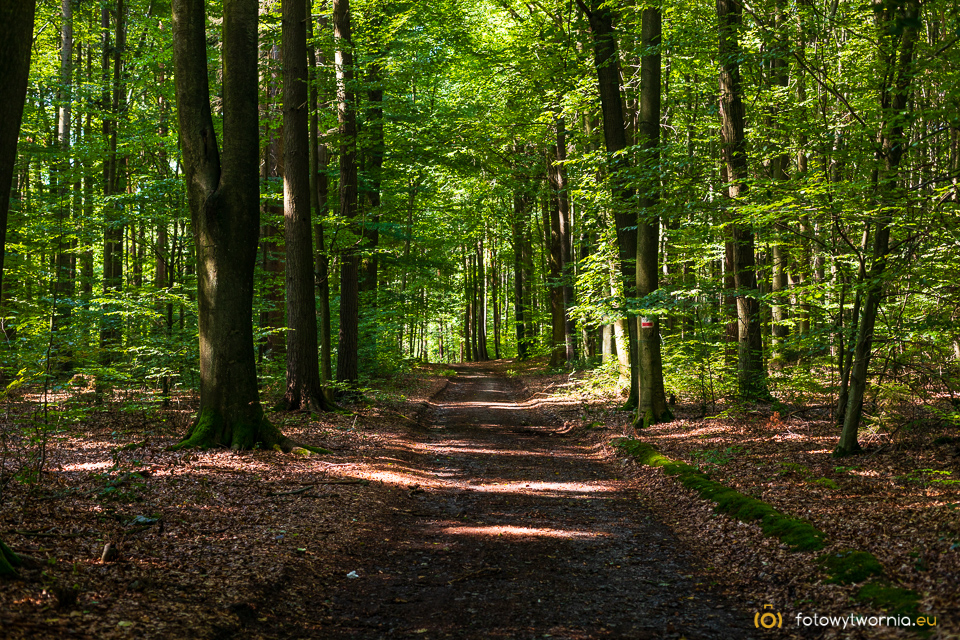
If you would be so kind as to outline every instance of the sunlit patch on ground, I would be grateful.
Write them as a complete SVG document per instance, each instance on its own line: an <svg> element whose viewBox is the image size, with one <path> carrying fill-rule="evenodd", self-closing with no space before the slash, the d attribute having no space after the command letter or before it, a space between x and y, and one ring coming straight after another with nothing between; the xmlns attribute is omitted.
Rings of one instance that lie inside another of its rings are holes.
<svg viewBox="0 0 960 640"><path fill-rule="evenodd" d="M549 528L537 528L497 525L487 526L466 526L446 527L441 530L445 533L456 535L484 536L497 537L515 537L524 538L539 537L568 539L591 538L608 535L601 533Z"/></svg>

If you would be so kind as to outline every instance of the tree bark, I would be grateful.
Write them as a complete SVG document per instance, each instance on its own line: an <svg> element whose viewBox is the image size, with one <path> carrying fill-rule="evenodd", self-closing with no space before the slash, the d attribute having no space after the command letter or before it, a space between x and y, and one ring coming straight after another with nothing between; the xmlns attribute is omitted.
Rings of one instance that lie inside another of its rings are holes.
<svg viewBox="0 0 960 640"><path fill-rule="evenodd" d="M335 58L340 146L340 183L339 187L340 215L355 229L358 190L357 157L356 96L354 86L355 71L354 67L349 0L333 0L333 21L336 51ZM348 247L341 256L341 274L340 321L337 366L337 380L350 386L357 386L359 374L359 278L360 256L356 247Z"/></svg>
<svg viewBox="0 0 960 640"><path fill-rule="evenodd" d="M258 395L252 321L254 273L257 248L259 199L258 164L259 153L257 48L258 0L234 0L225 4L223 18L223 148L222 163L211 113L207 66L205 0L173 0L173 18L175 81L183 162L196 245L200 350L200 407L196 419L178 448L225 445L235 449L278 447L288 451L296 446L265 419Z"/></svg>
<svg viewBox="0 0 960 640"><path fill-rule="evenodd" d="M308 123L307 58L306 0L282 0L282 28L284 172L284 224L286 255L285 265L287 334L286 367L286 391L282 402L288 410L308 409L318 411L331 409L323 393L319 372L316 306L313 282L313 261Z"/></svg>
<svg viewBox="0 0 960 640"><path fill-rule="evenodd" d="M738 37L738 30L742 22L742 6L735 0L717 0L717 13L719 25L720 87L720 107L722 127L723 155L727 173L727 190L729 199L734 206L746 192L747 162L744 128L744 112L739 63L742 53ZM749 224L734 221L728 224L729 241L732 246L732 264L737 296L738 338L738 390L741 398L751 400L769 399L763 358L760 314L754 248L754 232Z"/></svg>
<svg viewBox="0 0 960 640"><path fill-rule="evenodd" d="M880 42L892 48L895 67L887 77L895 77L894 83L881 91L881 110L884 118L881 145L878 153L884 167L878 185L880 211L876 221L869 269L865 282L864 302L858 327L853 363L850 373L849 396L840 438L833 455L840 456L858 453L861 449L857 438L861 420L875 325L882 298L884 284L883 279L890 248L890 234L894 210L901 205L903 198L900 164L907 143L903 115L908 106L913 76L914 50L917 42L921 15L916 2L910 0L899 6L885 6L879 17ZM902 25L902 37L896 38L893 34L896 25ZM891 42L899 40L899 50Z"/></svg>
<svg viewBox="0 0 960 640"><path fill-rule="evenodd" d="M17 145L28 83L35 11L35 2L26 0L0 0L0 291L6 291L3 286L4 259L13 174L17 156Z"/></svg>
<svg viewBox="0 0 960 640"><path fill-rule="evenodd" d="M103 92L101 96L102 108L110 111L103 119L103 135L108 151L103 167L103 194L109 200L104 210L103 287L104 297L119 296L123 285L123 249L124 227L122 206L109 201L110 196L119 193L121 184L117 149L121 106L125 89L122 77L122 58L125 45L125 9L124 0L117 0L113 45L110 38L110 12L105 4L101 11ZM112 363L122 338L121 321L118 316L112 313L114 305L106 303L101 328L102 362Z"/></svg>
<svg viewBox="0 0 960 640"><path fill-rule="evenodd" d="M551 193L544 203L543 223L545 234L545 248L549 257L549 267L548 282L551 322L551 357L549 363L551 367L558 367L566 362L566 352L565 341L566 325L563 284L563 245L561 225L561 207L560 198L561 180L557 163L558 145L551 145L548 149L546 160L548 182Z"/></svg>
<svg viewBox="0 0 960 640"><path fill-rule="evenodd" d="M310 115L310 155L311 205L317 217L313 227L316 243L315 252L316 292L318 303L320 378L326 400L332 401L332 390L328 385L332 378L331 343L331 321L329 291L329 258L324 236L324 220L328 214L329 190L329 179L328 175L329 155L326 141L320 142L319 131L319 85L321 64L325 62L323 52L312 45L308 45L308 62L313 82L309 84ZM308 40L313 41L312 0L307 0L307 18ZM326 26L326 22L321 20L321 27Z"/></svg>
<svg viewBox="0 0 960 640"><path fill-rule="evenodd" d="M661 59L660 49L662 26L660 8L649 7L642 10L641 42L640 91L638 127L639 143L644 148L642 174L648 176L645 192L640 195L639 202L641 209L637 233L636 278L637 297L644 297L659 289L660 167ZM644 427L673 419L665 395L660 340L660 322L658 314L651 314L648 318L649 322L641 322L639 329L639 405L634 427Z"/></svg>
<svg viewBox="0 0 960 640"><path fill-rule="evenodd" d="M525 288L524 265L523 259L524 251L525 223L529 207L529 201L526 195L518 190L514 192L513 205L513 216L511 224L514 258L513 268L514 274L514 321L517 346L517 357L521 360L526 359L528 355L525 319L526 311L524 292Z"/></svg>
<svg viewBox="0 0 960 640"><path fill-rule="evenodd" d="M587 7L582 0L576 2L587 16L593 36L594 62L597 74L606 150L610 160L610 179L613 185L614 216L616 225L620 275L623 281L624 296L629 299L635 292L635 264L637 241L637 219L632 202L635 193L626 183L629 166L626 154L621 153L627 146L626 130L622 102L620 64L615 33L613 27L613 10L607 3L595 0ZM623 409L628 410L636 409L639 405L639 365L637 335L638 329L635 317L628 317L626 322L628 338L627 342L630 365L630 391Z"/></svg>

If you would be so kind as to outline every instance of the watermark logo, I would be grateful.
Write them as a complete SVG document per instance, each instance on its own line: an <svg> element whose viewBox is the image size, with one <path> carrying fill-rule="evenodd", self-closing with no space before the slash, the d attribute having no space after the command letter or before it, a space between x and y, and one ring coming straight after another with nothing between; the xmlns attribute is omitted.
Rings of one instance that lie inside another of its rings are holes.
<svg viewBox="0 0 960 640"><path fill-rule="evenodd" d="M755 626L758 628L772 629L773 628L781 628L783 620L782 615L778 612L772 611L756 612L754 618ZM768 604L763 605L763 609L773 609L773 605Z"/></svg>

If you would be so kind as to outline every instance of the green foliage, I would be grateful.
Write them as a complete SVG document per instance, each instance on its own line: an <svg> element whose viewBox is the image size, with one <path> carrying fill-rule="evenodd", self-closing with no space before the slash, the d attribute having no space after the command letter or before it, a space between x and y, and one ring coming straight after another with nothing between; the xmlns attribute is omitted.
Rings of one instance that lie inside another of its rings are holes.
<svg viewBox="0 0 960 640"><path fill-rule="evenodd" d="M728 464L731 460L744 453L749 453L749 451L739 446L730 446L720 449L708 449L692 451L690 454L692 458L702 461L697 464L698 468L702 468L705 465L716 465L718 466Z"/></svg>
<svg viewBox="0 0 960 640"><path fill-rule="evenodd" d="M109 472L96 474L95 478L101 486L92 491L96 500L103 502L136 502L142 500L142 494L147 486L143 474L136 472L124 472L116 474Z"/></svg>
<svg viewBox="0 0 960 640"><path fill-rule="evenodd" d="M925 487L933 485L960 485L960 479L951 478L952 474L951 471L936 469L915 469L906 474L894 477L896 480L903 483L916 484Z"/></svg>

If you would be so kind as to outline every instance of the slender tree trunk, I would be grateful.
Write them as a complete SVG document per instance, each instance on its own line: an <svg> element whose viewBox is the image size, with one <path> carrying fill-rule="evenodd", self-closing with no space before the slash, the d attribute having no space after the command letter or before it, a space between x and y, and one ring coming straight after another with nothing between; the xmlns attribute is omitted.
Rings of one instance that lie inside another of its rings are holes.
<svg viewBox="0 0 960 640"><path fill-rule="evenodd" d="M333 0L333 20L336 51L335 59L340 145L340 183L339 187L340 215L351 225L355 227L358 189L357 158L356 95L354 85L354 67L349 0ZM341 257L341 274L340 321L337 366L337 380L352 386L357 385L359 374L359 278L360 256L355 247L345 249Z"/></svg>
<svg viewBox="0 0 960 640"><path fill-rule="evenodd" d="M108 145L108 152L104 162L103 191L107 198L120 192L121 173L118 169L119 160L117 150L121 106L125 89L122 76L122 57L125 46L125 0L117 0L113 45L110 38L110 14L106 5L102 7L101 24L103 45L102 62L103 89L102 100L105 109L110 103L110 112L103 120L104 139ZM123 249L124 227L122 206L108 201L104 213L105 221L103 259L103 284L105 297L119 296L123 286ZM115 306L108 303L102 320L101 339L102 358L105 363L112 362L120 345L122 321L112 312ZM113 53L111 78L111 52Z"/></svg>
<svg viewBox="0 0 960 640"><path fill-rule="evenodd" d="M382 61L378 52L368 67L367 80L367 91L368 105L366 109L365 134L370 140L369 147L365 149L366 189L367 208L363 230L364 246L363 274L361 280L361 291L377 292L379 229L380 216L382 171L385 148L383 114L383 94ZM369 301L375 305L376 294Z"/></svg>
<svg viewBox="0 0 960 640"><path fill-rule="evenodd" d="M890 248L890 234L894 210L902 205L904 198L900 165L907 142L902 114L906 111L911 91L914 51L918 39L920 12L915 1L909 0L902 5L885 7L878 17L880 41L892 49L891 58L895 66L888 76L896 79L881 94L881 109L884 116L881 147L878 151L884 168L878 184L880 212L876 221L869 270L865 283L863 310L859 321L853 363L850 373L849 396L839 443L833 453L838 456L857 453L861 449L857 438L861 420L875 325L882 298L884 284L883 279ZM893 35L895 25L902 25L902 36L896 39ZM899 39L899 48L890 42Z"/></svg>
<svg viewBox="0 0 960 640"><path fill-rule="evenodd" d="M60 76L58 122L59 163L55 174L57 178L58 226L55 263L57 271L55 287L56 312L53 319L53 331L57 333L65 331L69 327L75 276L70 228L71 206L69 195L69 183L72 116L73 27L72 0L61 0L61 11ZM57 340L57 369L69 371L72 367L72 351L69 339Z"/></svg>
<svg viewBox="0 0 960 640"><path fill-rule="evenodd" d="M543 223L545 234L545 245L549 258L548 286L551 316L551 350L550 367L557 367L566 362L566 353L565 338L566 326L563 279L563 244L561 226L561 216L560 191L562 187L557 162L558 145L552 145L548 148L547 159L547 175L551 193L544 201L543 214Z"/></svg>
<svg viewBox="0 0 960 640"><path fill-rule="evenodd" d="M284 319L285 301L284 273L285 269L285 248L281 241L282 236L277 222L283 214L283 208L272 199L263 201L260 231L260 253L261 267L265 276L262 286L263 305L260 314L260 329L267 331L258 347L258 359L262 360L265 355L278 358L284 354L286 341L285 328L287 324ZM265 86L265 102L261 107L269 116L264 121L266 143L263 148L263 157L261 162L264 191L270 181L279 181L284 174L283 129L284 123L277 124L275 118L278 111L278 97L281 92L281 79L277 70L282 65L280 48L273 44L267 53L266 70L260 82Z"/></svg>
<svg viewBox="0 0 960 640"><path fill-rule="evenodd" d="M173 0L175 84L183 162L196 243L200 353L200 408L196 419L179 447L225 445L235 449L276 446L288 450L295 446L265 419L258 395L252 319L254 275L257 246L259 201L258 184L259 133L257 56L258 0L234 0L223 7L223 148L222 163L211 113L207 65L205 0Z"/></svg>
<svg viewBox="0 0 960 640"><path fill-rule="evenodd" d="M511 222L514 262L513 266L514 278L514 321L517 346L517 357L521 360L527 358L527 338L525 322L526 307L525 302L524 251L525 221L528 209L528 202L524 194L515 191L513 201L513 217Z"/></svg>
<svg viewBox="0 0 960 640"><path fill-rule="evenodd" d="M554 173L558 213L559 232L561 248L562 290L563 294L565 359L569 365L576 359L576 327L570 311L575 302L574 284L575 279L573 253L572 219L566 167L567 151L565 121L562 116L556 119L556 165Z"/></svg>
<svg viewBox="0 0 960 640"><path fill-rule="evenodd" d="M329 178L327 173L329 163L327 141L320 142L319 131L319 86L321 65L325 62L323 52L311 44L308 48L308 63L313 81L309 86L310 114L310 172L311 186L310 191L312 207L317 217L314 227L316 284L318 304L320 378L326 400L332 401L332 389L327 385L332 379L330 292L329 279L329 258L325 242L323 220L328 213L329 190ZM307 28L309 41L313 40L312 0L307 0L308 6ZM320 22L321 27L327 26L324 20Z"/></svg>
<svg viewBox="0 0 960 640"><path fill-rule="evenodd" d="M720 86L720 104L723 144L723 156L726 167L728 184L727 190L730 201L734 207L746 192L747 164L744 130L744 109L739 64L742 53L737 32L742 21L742 7L734 0L717 0L717 12L719 24ZM738 343L738 388L741 398L755 400L769 398L763 359L761 326L754 249L754 233L750 224L734 221L728 225L732 250L732 266L737 291Z"/></svg>
<svg viewBox="0 0 960 640"><path fill-rule="evenodd" d="M637 232L636 287L638 297L648 296L659 288L659 261L660 139L661 85L661 14L659 8L649 7L642 10L641 49L645 52L641 59L639 115L638 124L639 143L644 149L645 175L653 176L639 200L641 211ZM639 330L640 397L635 426L643 427L673 419L665 397L660 343L659 316L654 314L641 322Z"/></svg>

